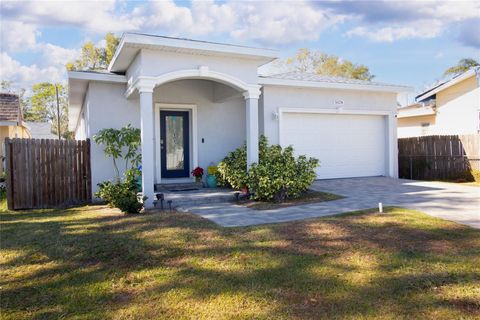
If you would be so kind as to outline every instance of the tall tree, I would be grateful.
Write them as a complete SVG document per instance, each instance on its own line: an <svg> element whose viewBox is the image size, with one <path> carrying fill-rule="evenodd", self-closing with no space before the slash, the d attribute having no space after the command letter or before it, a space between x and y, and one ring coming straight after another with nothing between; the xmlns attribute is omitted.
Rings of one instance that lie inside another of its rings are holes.
<svg viewBox="0 0 480 320"><path fill-rule="evenodd" d="M67 70L76 70L80 71L91 70L103 70L107 68L114 54L119 42L119 38L118 38L112 33L107 33L104 39L105 43L105 47L97 47L90 41L86 42L82 47L81 53L80 57L76 60L72 62L68 62L66 66Z"/></svg>
<svg viewBox="0 0 480 320"><path fill-rule="evenodd" d="M375 76L371 74L367 66L359 64L355 64L348 60L339 58L338 56L328 54L318 51L312 51L307 48L303 48L298 50L294 56L285 60L283 64L285 65L286 69L292 71L316 73L316 74L323 75L341 77L364 80L371 80Z"/></svg>
<svg viewBox="0 0 480 320"><path fill-rule="evenodd" d="M72 133L68 131L68 105L67 88L60 84L55 84L44 82L33 85L32 89L31 106L27 120L33 121L50 122L52 125L52 133L58 135L59 124L58 123L58 119L60 119L60 135L64 138L72 138ZM57 107L56 86L58 89L58 98L60 115L57 111Z"/></svg>
<svg viewBox="0 0 480 320"><path fill-rule="evenodd" d="M471 58L462 58L456 65L449 68L444 72L444 76L454 75L458 75L469 70L470 69L474 67L480 66L479 62Z"/></svg>

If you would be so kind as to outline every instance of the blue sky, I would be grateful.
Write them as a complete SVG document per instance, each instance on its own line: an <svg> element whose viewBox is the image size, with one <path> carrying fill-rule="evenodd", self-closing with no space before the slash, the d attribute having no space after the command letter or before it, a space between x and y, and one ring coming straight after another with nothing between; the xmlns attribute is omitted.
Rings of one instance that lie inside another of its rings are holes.
<svg viewBox="0 0 480 320"><path fill-rule="evenodd" d="M2 80L12 81L15 87L28 89L34 83L44 81L66 81L65 63L77 57L83 42L90 40L101 45L101 40L106 32L111 31L120 36L124 32L131 31L273 48L279 50L281 58L291 56L299 48L317 49L368 66L376 81L410 85L418 91L438 80L445 69L465 57L480 59L480 1L244 1L131 1L119 0L97 1L17 1L13 2L1 0L1 37L0 76Z"/></svg>

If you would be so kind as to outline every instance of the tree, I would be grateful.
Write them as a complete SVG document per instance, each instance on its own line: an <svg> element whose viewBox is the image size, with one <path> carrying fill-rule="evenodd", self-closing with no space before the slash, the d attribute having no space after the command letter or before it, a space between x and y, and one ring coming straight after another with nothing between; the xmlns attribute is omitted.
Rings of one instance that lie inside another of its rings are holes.
<svg viewBox="0 0 480 320"><path fill-rule="evenodd" d="M117 160L121 158L125 161L125 169L127 170L132 169L139 165L141 161L141 155L138 151L141 144L141 140L140 129L131 127L130 123L121 129L108 128L100 130L97 134L93 136L93 140L98 144L104 145L104 153L112 158L116 181L120 182L120 173Z"/></svg>
<svg viewBox="0 0 480 320"><path fill-rule="evenodd" d="M112 33L107 33L104 38L105 42L105 47L97 47L90 41L86 42L82 47L80 58L72 62L68 62L66 66L67 70L76 70L80 71L91 70L102 70L107 69L109 64L112 59L119 42L119 38L118 38Z"/></svg>
<svg viewBox="0 0 480 320"><path fill-rule="evenodd" d="M444 72L444 76L445 76L454 75L452 76L458 75L465 72L474 67L480 66L479 62L471 58L465 58L458 61L457 65L456 65L449 68Z"/></svg>
<svg viewBox="0 0 480 320"><path fill-rule="evenodd" d="M303 48L298 50L294 56L285 60L283 63L287 70L292 71L315 73L321 75L350 78L364 80L370 80L374 78L374 75L370 74L369 69L366 65L356 64L348 60L342 59L337 56L328 54L318 51L312 51L307 48Z"/></svg>
<svg viewBox="0 0 480 320"><path fill-rule="evenodd" d="M54 84L46 82L33 85L32 90L32 95L30 101L30 107L26 113L25 119L30 121L49 122L52 124L52 133L59 135L58 134L58 114L57 109L56 86L58 89L59 104L60 116L60 136L64 138L71 138L72 133L68 131L68 107L67 88L60 84Z"/></svg>

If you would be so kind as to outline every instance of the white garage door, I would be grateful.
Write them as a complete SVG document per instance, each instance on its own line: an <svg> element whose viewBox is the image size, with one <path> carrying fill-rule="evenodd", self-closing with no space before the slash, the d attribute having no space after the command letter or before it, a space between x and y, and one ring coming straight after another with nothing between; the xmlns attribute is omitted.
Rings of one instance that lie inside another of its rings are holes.
<svg viewBox="0 0 480 320"><path fill-rule="evenodd" d="M346 115L311 113L290 113L284 112L282 116L281 131L281 142L283 146L293 145L296 155L306 155L320 159L320 166L317 170L317 179L323 179L385 175L385 155L387 137L384 117L375 115Z"/></svg>

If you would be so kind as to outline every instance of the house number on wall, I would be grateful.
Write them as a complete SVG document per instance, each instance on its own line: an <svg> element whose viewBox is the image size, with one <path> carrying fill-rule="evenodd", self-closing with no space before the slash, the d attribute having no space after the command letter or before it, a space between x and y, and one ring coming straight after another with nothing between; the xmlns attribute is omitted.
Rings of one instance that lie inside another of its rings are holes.
<svg viewBox="0 0 480 320"><path fill-rule="evenodd" d="M336 99L338 100L334 100L334 105L343 105L344 103L344 101L340 99Z"/></svg>

